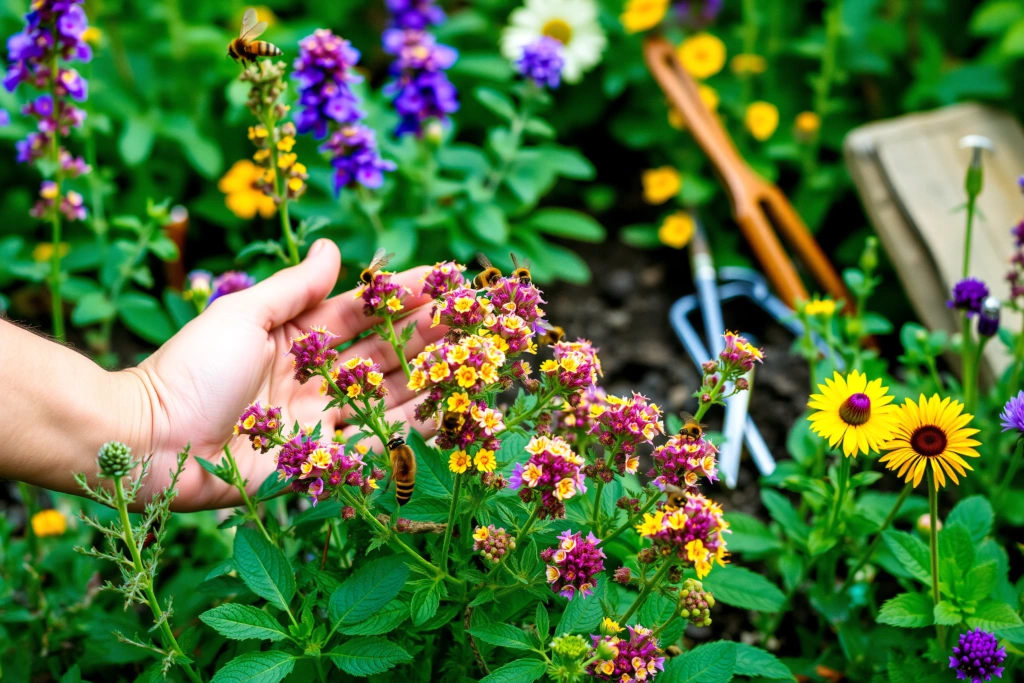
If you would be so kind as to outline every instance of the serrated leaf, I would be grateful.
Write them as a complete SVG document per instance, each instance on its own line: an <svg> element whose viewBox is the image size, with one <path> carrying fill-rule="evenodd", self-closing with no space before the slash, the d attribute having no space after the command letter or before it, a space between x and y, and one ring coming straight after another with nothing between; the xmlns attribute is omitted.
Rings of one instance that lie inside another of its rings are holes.
<svg viewBox="0 0 1024 683"><path fill-rule="evenodd" d="M888 530L883 533L883 539L889 549L903 568L907 570L913 577L925 584L930 584L931 578L929 549L920 539L907 533L893 530Z"/></svg>
<svg viewBox="0 0 1024 683"><path fill-rule="evenodd" d="M410 611L414 625L419 626L423 624L435 615L437 611L440 601L439 588L437 583L433 583L419 588L413 594L410 605Z"/></svg>
<svg viewBox="0 0 1024 683"><path fill-rule="evenodd" d="M736 663L733 674L776 680L797 680L794 675L785 664L774 655L764 650L745 643L737 642L735 646L736 650Z"/></svg>
<svg viewBox="0 0 1024 683"><path fill-rule="evenodd" d="M701 645L672 659L658 677L659 683L725 683L731 680L737 663L737 651L734 643L727 641L717 641Z"/></svg>
<svg viewBox="0 0 1024 683"><path fill-rule="evenodd" d="M271 544L258 532L242 526L236 533L233 549L235 564L240 577L252 591L280 609L285 610L295 593L295 579L290 565L281 550Z"/></svg>
<svg viewBox="0 0 1024 683"><path fill-rule="evenodd" d="M256 639L278 641L286 637L281 625L267 613L249 605L234 604L228 603L202 613L198 618L225 637L236 640Z"/></svg>
<svg viewBox="0 0 1024 683"><path fill-rule="evenodd" d="M221 466L198 456L194 456L195 459L202 468L208 472L219 478L223 481L230 484L232 483L232 476L229 469Z"/></svg>
<svg viewBox="0 0 1024 683"><path fill-rule="evenodd" d="M573 633L588 633L593 631L601 621L604 615L601 603L607 592L607 584L605 576L599 576L597 582L594 593L588 597L577 594L573 599L569 601L555 630L555 636Z"/></svg>
<svg viewBox="0 0 1024 683"><path fill-rule="evenodd" d="M361 622L343 625L338 629L340 633L348 635L382 635L390 632L396 628L409 617L409 608L407 602L397 599L392 601Z"/></svg>
<svg viewBox="0 0 1024 683"><path fill-rule="evenodd" d="M981 600L989 595L995 588L998 576L998 566L995 559L978 565L971 569L964 578L963 596L958 596L965 600Z"/></svg>
<svg viewBox="0 0 1024 683"><path fill-rule="evenodd" d="M401 663L412 661L412 657L400 646L382 638L374 638L357 638L344 643L327 654L338 668L353 676L362 677L382 673Z"/></svg>
<svg viewBox="0 0 1024 683"><path fill-rule="evenodd" d="M535 618L535 623L539 637L540 637L542 642L546 642L550 629L550 622L547 610L542 602L539 602L536 609Z"/></svg>
<svg viewBox="0 0 1024 683"><path fill-rule="evenodd" d="M946 523L938 534L939 548L939 555L943 560L952 559L960 573L968 572L973 566L975 554L975 544L967 527L962 524L954 524Z"/></svg>
<svg viewBox="0 0 1024 683"><path fill-rule="evenodd" d="M761 499L773 520L779 523L783 531L787 536L801 544L806 544L810 533L810 528L802 519L790 502L782 493L769 489L763 489L761 493Z"/></svg>
<svg viewBox="0 0 1024 683"><path fill-rule="evenodd" d="M922 627L932 625L934 621L932 599L924 594L916 593L903 593L885 602L882 607L877 618L879 623L908 628Z"/></svg>
<svg viewBox="0 0 1024 683"><path fill-rule="evenodd" d="M535 659L520 659L511 662L495 670L490 674L481 679L478 683L532 683L540 678L546 672L546 666L543 661Z"/></svg>
<svg viewBox="0 0 1024 683"><path fill-rule="evenodd" d="M330 597L328 608L329 616L332 624L356 624L368 618L395 598L404 586L410 571L399 556L389 556L374 561L364 566L341 584Z"/></svg>
<svg viewBox="0 0 1024 683"><path fill-rule="evenodd" d="M492 623L468 629L468 633L478 639L488 643L512 649L529 650L533 648L530 638L523 630L509 624L501 623Z"/></svg>
<svg viewBox="0 0 1024 683"><path fill-rule="evenodd" d="M234 659L220 669L212 679L212 683L278 683L293 670L295 662L295 657L287 652L277 650L262 652L252 652L244 654Z"/></svg>
<svg viewBox="0 0 1024 683"><path fill-rule="evenodd" d="M933 613L933 617L936 624L947 625L955 625L960 623L961 619L961 612L954 604L944 600L934 606Z"/></svg>
<svg viewBox="0 0 1024 683"><path fill-rule="evenodd" d="M974 495L961 500L952 510L946 520L946 526L962 525L968 532L975 545L980 544L991 532L994 519L994 514L992 506L984 496Z"/></svg>
<svg viewBox="0 0 1024 683"><path fill-rule="evenodd" d="M763 576L745 568L733 565L727 565L722 567L715 567L703 581L704 587L713 593L717 601L740 608L768 612L779 612L786 606L786 596L778 587Z"/></svg>
<svg viewBox="0 0 1024 683"><path fill-rule="evenodd" d="M990 600L980 604L973 615L967 615L966 622L969 627L989 631L994 631L1000 629L1009 629L1021 626L1024 622L1015 610L1008 604L1001 602Z"/></svg>

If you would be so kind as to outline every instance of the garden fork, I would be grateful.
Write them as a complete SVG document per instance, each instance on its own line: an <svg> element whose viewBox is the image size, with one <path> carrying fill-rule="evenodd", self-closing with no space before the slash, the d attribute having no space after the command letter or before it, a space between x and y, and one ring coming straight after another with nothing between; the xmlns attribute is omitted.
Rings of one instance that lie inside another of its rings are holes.
<svg viewBox="0 0 1024 683"><path fill-rule="evenodd" d="M852 302L840 277L795 210L780 190L757 174L743 159L716 115L709 111L701 100L696 83L681 65L672 44L663 38L650 35L644 43L644 55L649 69L670 102L684 116L688 128L718 173L730 197L733 215L771 282L785 303L794 309L798 300L808 300L809 296L797 271L782 245L773 225L780 231L822 288L837 300L844 300L848 308Z"/></svg>

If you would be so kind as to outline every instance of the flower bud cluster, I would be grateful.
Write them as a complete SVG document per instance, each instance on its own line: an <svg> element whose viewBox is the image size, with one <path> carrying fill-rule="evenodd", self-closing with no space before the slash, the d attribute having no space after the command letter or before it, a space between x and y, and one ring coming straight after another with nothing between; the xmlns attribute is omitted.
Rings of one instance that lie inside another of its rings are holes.
<svg viewBox="0 0 1024 683"><path fill-rule="evenodd" d="M437 262L423 277L422 295L436 299L447 293L462 287L465 283L465 279L462 274L466 267L454 261Z"/></svg>
<svg viewBox="0 0 1024 683"><path fill-rule="evenodd" d="M581 393L595 386L602 373L600 362L597 356L597 350L590 341L581 339L574 342L557 342L554 346L554 359L544 361L540 366L540 371L546 375L561 388Z"/></svg>
<svg viewBox="0 0 1024 683"><path fill-rule="evenodd" d="M301 384L325 371L330 371L338 354L332 346L338 338L323 327L312 327L309 331L293 339L289 353L293 356L293 364L295 371L294 378Z"/></svg>
<svg viewBox="0 0 1024 683"><path fill-rule="evenodd" d="M325 443L313 439L305 432L300 432L283 444L277 455L277 469L281 480L290 479L292 490L307 495L314 506L321 500L329 497L333 490L344 485L359 489L364 495L368 495L376 486L373 478L364 478L362 472L364 465L361 455L357 450L347 454L345 444Z"/></svg>
<svg viewBox="0 0 1024 683"><path fill-rule="evenodd" d="M597 575L604 571L605 552L598 547L599 540L590 532L584 538L581 532L573 533L567 529L559 537L559 542L556 547L548 548L540 553L540 557L546 564L546 578L553 591L571 600L578 592L583 598L591 595L596 584Z"/></svg>
<svg viewBox="0 0 1024 683"><path fill-rule="evenodd" d="M516 539L503 528L497 528L493 524L477 527L473 534L474 543L473 550L480 553L485 560L491 563L498 563L507 552L516 549Z"/></svg>
<svg viewBox="0 0 1024 683"><path fill-rule="evenodd" d="M607 447L616 447L616 456L615 463L619 473L634 473L639 464L638 458L633 457L639 444L651 442L656 435L665 433L661 420L661 411L657 405L650 402L643 396L634 392L631 398L623 398L608 396L605 401L606 405L593 405L590 414L596 422L589 433L599 435L599 441Z"/></svg>
<svg viewBox="0 0 1024 683"><path fill-rule="evenodd" d="M239 418L234 428L235 435L245 435L249 437L253 447L264 454L282 440L281 434L282 426L282 412L279 407L271 406L265 408L257 401L248 406Z"/></svg>
<svg viewBox="0 0 1024 683"><path fill-rule="evenodd" d="M686 579L681 586L679 593L680 616L699 627L711 625L712 621L710 617L710 610L715 604L715 599L709 591L705 591L701 582L694 579Z"/></svg>

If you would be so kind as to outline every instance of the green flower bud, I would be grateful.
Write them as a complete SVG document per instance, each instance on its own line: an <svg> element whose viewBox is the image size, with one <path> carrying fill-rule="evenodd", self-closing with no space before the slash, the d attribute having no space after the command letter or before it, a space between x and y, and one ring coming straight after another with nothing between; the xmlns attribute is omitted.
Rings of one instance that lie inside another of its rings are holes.
<svg viewBox="0 0 1024 683"><path fill-rule="evenodd" d="M554 652L560 656L572 659L578 659L583 657L589 651L589 646L585 640L579 635L563 635L553 639L551 646Z"/></svg>
<svg viewBox="0 0 1024 683"><path fill-rule="evenodd" d="M600 660L614 660L619 654L617 647L606 640L602 640L597 643L594 655Z"/></svg>
<svg viewBox="0 0 1024 683"><path fill-rule="evenodd" d="M878 267L878 239L874 236L869 236L866 240L860 259L859 265L861 270L866 274L872 273Z"/></svg>
<svg viewBox="0 0 1024 683"><path fill-rule="evenodd" d="M687 579L682 584L679 595L680 616L697 626L706 626L711 624L710 609L715 603L713 596L710 592L704 590L701 582L693 579Z"/></svg>
<svg viewBox="0 0 1024 683"><path fill-rule="evenodd" d="M100 472L100 477L114 479L128 476L133 468L134 464L130 447L120 442L113 441L105 443L99 450L98 457L98 465Z"/></svg>

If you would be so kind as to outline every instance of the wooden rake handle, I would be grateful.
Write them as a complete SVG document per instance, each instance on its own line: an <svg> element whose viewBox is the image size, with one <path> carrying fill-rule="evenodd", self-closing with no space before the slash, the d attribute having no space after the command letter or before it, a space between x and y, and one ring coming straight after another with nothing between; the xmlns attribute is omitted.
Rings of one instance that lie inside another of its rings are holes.
<svg viewBox="0 0 1024 683"><path fill-rule="evenodd" d="M644 55L648 68L671 103L683 116L692 135L709 159L725 186L731 202L733 214L745 238L750 244L769 280L786 303L794 309L798 300L809 298L806 288L777 235L776 229L781 232L822 288L835 298L845 300L847 307L852 307L852 301L840 277L797 213L779 189L754 172L740 155L733 141L717 117L703 105L696 83L679 62L675 49L666 39L650 35L644 43Z"/></svg>

